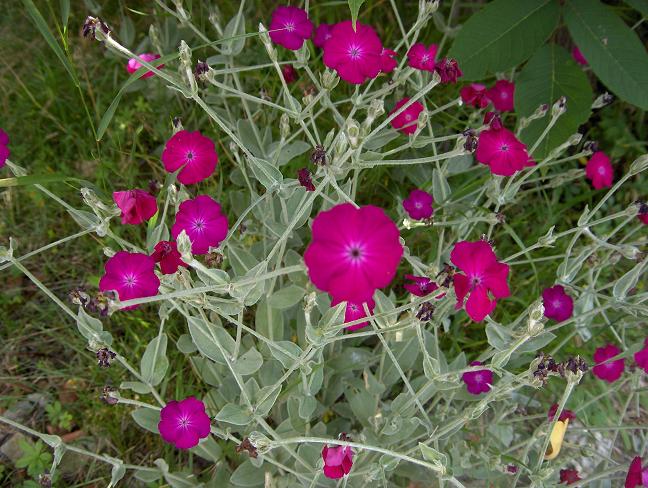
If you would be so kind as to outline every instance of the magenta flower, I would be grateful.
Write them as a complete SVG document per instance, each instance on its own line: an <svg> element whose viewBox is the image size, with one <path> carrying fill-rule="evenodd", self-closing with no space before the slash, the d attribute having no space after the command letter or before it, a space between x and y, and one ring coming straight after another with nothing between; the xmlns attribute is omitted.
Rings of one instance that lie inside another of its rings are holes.
<svg viewBox="0 0 648 488"><path fill-rule="evenodd" d="M304 257L310 279L318 289L328 292L335 302L348 301L352 303L362 303L370 301L376 289L386 287L393 280L403 252L398 229L381 208L370 205L356 208L350 203L336 205L329 210L320 212L315 218L312 225L312 240L305 252Z"/></svg>
<svg viewBox="0 0 648 488"><path fill-rule="evenodd" d="M568 319L572 316L574 306L573 299L565 293L564 287L560 285L556 285L546 289L542 292L544 311L544 316L551 319L561 322Z"/></svg>
<svg viewBox="0 0 648 488"><path fill-rule="evenodd" d="M461 70L458 65L457 61L453 59L443 58L435 65L435 71L439 74L441 79L441 83L446 84L455 84L457 81L463 74Z"/></svg>
<svg viewBox="0 0 648 488"><path fill-rule="evenodd" d="M576 418L576 415L572 411L567 409L563 409L558 419L559 421L572 420ZM555 403L550 407L548 413L548 417L549 421L553 421L558 409L559 404Z"/></svg>
<svg viewBox="0 0 648 488"><path fill-rule="evenodd" d="M132 253L120 250L105 263L105 272L99 282L99 288L102 293L113 290L118 294L119 299L123 301L156 295L160 285L160 281L154 272L155 262L152 257L139 253ZM123 310L135 309L138 305L123 308Z"/></svg>
<svg viewBox="0 0 648 488"><path fill-rule="evenodd" d="M367 316L364 310L364 303L357 303L347 302L344 322L346 323L358 320ZM371 325L368 321L345 327L347 331L353 331ZM369 299L366 303L371 315L375 307L375 303L373 299ZM341 300L333 300L331 304L332 307L341 303Z"/></svg>
<svg viewBox="0 0 648 488"><path fill-rule="evenodd" d="M642 460L640 456L633 457L633 459L629 467L627 475L625 481L624 488L631 488L644 487L648 486L648 467L642 469Z"/></svg>
<svg viewBox="0 0 648 488"><path fill-rule="evenodd" d="M415 133L417 128L419 114L425 109L419 101L413 103L398 115L390 121L393 128L405 134L411 135ZM396 112L410 100L407 96L406 98L401 99L390 112L390 115Z"/></svg>
<svg viewBox="0 0 648 488"><path fill-rule="evenodd" d="M644 342L644 347L640 350L634 354L634 358L637 365L647 373L648 373L648 338L646 338Z"/></svg>
<svg viewBox="0 0 648 488"><path fill-rule="evenodd" d="M200 439L208 437L210 433L211 426L210 417L206 414L204 403L192 396L180 401L171 401L160 411L160 420L158 424L158 429L164 441L171 444L180 449L189 449L198 445Z"/></svg>
<svg viewBox="0 0 648 488"><path fill-rule="evenodd" d="M331 37L323 46L324 52L323 61L326 66L335 70L342 79L352 84L362 84L368 79L374 79L381 70L381 65L383 50L382 44L378 36L372 27L357 22L355 32L351 21L345 21L334 25L331 31Z"/></svg>
<svg viewBox="0 0 648 488"><path fill-rule="evenodd" d="M621 350L613 344L609 344L604 347L600 347L596 349L593 357L596 364L592 369L594 375L598 378L611 383L615 381L621 376L624 371L625 365L625 361L623 358L612 361L607 361L610 359L620 354Z"/></svg>
<svg viewBox="0 0 648 488"><path fill-rule="evenodd" d="M579 64L583 66L587 66L588 62L585 58L580 50L577 46L574 46L571 52L572 58Z"/></svg>
<svg viewBox="0 0 648 488"><path fill-rule="evenodd" d="M429 278L428 277L418 276L407 274L404 279L414 282L404 284L404 288L411 293L416 296L423 297L428 295L437 289L438 289L438 285Z"/></svg>
<svg viewBox="0 0 648 488"><path fill-rule="evenodd" d="M482 131L479 136L477 149L475 154L478 161L490 167L491 173L502 176L511 176L525 167L534 165L527 152L526 145L519 141L512 132L504 128L499 129L490 129Z"/></svg>
<svg viewBox="0 0 648 488"><path fill-rule="evenodd" d="M197 183L206 179L214 173L218 160L218 155L213 141L198 131L191 132L182 130L173 135L167 142L163 151L161 158L167 172L174 172L182 168L178 174L178 180L183 184L187 185Z"/></svg>
<svg viewBox="0 0 648 488"><path fill-rule="evenodd" d="M409 66L416 69L433 72L435 68L435 60L438 48L437 44L431 44L428 48L422 43L415 43L410 49L407 54Z"/></svg>
<svg viewBox="0 0 648 488"><path fill-rule="evenodd" d="M143 66L136 58L130 58L126 66L127 71L131 74L135 73L139 69ZM137 55L142 59L148 63L153 64L152 62L161 57L160 55L151 53L145 53ZM154 72L149 70L139 77L141 79L151 78L154 74ZM157 69L161 69L164 67L164 63L159 65L155 66Z"/></svg>
<svg viewBox="0 0 648 488"><path fill-rule="evenodd" d="M466 386L467 390L470 394L477 395L490 391L493 380L493 371L486 369L469 372L462 373L462 379ZM478 361L470 362L470 366L479 366L483 364Z"/></svg>
<svg viewBox="0 0 648 488"><path fill-rule="evenodd" d="M326 477L332 479L339 479L349 473L353 465L353 450L348 446L336 446L330 447L325 445L322 450L322 456L324 463L324 468L323 470Z"/></svg>
<svg viewBox="0 0 648 488"><path fill-rule="evenodd" d="M121 211L121 223L124 224L136 225L149 220L157 211L157 205L156 198L145 191L140 189L113 192L113 199Z"/></svg>
<svg viewBox="0 0 648 488"><path fill-rule="evenodd" d="M163 274L173 274L177 272L179 266L187 267L188 265L181 259L181 255L177 249L177 244L173 241L160 241L155 245L153 254L151 256L155 261L155 262L160 264L160 268Z"/></svg>
<svg viewBox="0 0 648 488"><path fill-rule="evenodd" d="M576 483L581 480L578 471L575 469L561 469L559 473L560 477L560 484L564 484L569 485Z"/></svg>
<svg viewBox="0 0 648 488"><path fill-rule="evenodd" d="M192 199L186 200L182 202L176 215L176 220L171 230L172 236L175 240L184 229L192 242L192 253L198 255L207 254L210 247L217 247L227 235L228 225L227 217L223 214L220 204L207 195L200 195Z"/></svg>
<svg viewBox="0 0 648 488"><path fill-rule="evenodd" d="M489 111L484 114L483 123L489 125L490 129L499 130L503 128L503 125L501 121L501 116L497 112Z"/></svg>
<svg viewBox="0 0 648 488"><path fill-rule="evenodd" d="M637 215L638 218L644 225L648 225L648 204L641 202L639 205L639 211ZM2 166L1 157L0 158L0 167Z"/></svg>
<svg viewBox="0 0 648 488"><path fill-rule="evenodd" d="M302 46L305 40L311 37L313 32L313 24L309 19L305 10L296 7L288 6L279 6L274 10L269 28L269 34L272 41L290 50L299 50Z"/></svg>
<svg viewBox="0 0 648 488"><path fill-rule="evenodd" d="M9 139L8 134L4 130L0 129L0 169L5 165L10 153L9 147L8 149Z"/></svg>
<svg viewBox="0 0 648 488"><path fill-rule="evenodd" d="M464 298L470 293L465 305L465 310L472 320L477 322L481 321L495 309L497 299L509 297L510 293L507 281L510 266L498 262L497 258L488 242L479 240L475 242L463 241L456 243L450 255L451 261L463 274L456 272L453 278L455 291L457 299L456 309L464 308Z"/></svg>
<svg viewBox="0 0 648 488"><path fill-rule="evenodd" d="M298 76L296 71L292 65L283 65L282 69L281 70L286 83L291 83L297 80Z"/></svg>
<svg viewBox="0 0 648 488"><path fill-rule="evenodd" d="M498 80L492 88L488 89L487 94L495 109L501 112L513 111L514 107L514 100L515 84L506 80Z"/></svg>
<svg viewBox="0 0 648 488"><path fill-rule="evenodd" d="M398 63L396 58L397 54L395 51L383 48L381 56L381 60L380 71L384 73L390 73L397 67Z"/></svg>
<svg viewBox="0 0 648 488"><path fill-rule="evenodd" d="M609 157L601 151L596 151L591 157L586 166L585 172L587 177L592 183L592 185L595 189L599 189L611 187L613 182L613 168Z"/></svg>
<svg viewBox="0 0 648 488"><path fill-rule="evenodd" d="M326 41L328 41L331 37L331 31L333 26L330 24L322 23L316 28L314 33L313 40L314 45L319 48L323 48Z"/></svg>
<svg viewBox="0 0 648 488"><path fill-rule="evenodd" d="M302 168L298 170L298 180L301 186L305 188L307 192L308 191L315 191L315 187L312 180L311 173L307 168Z"/></svg>
<svg viewBox="0 0 648 488"><path fill-rule="evenodd" d="M434 202L432 195L420 189L413 189L407 198L403 200L403 206L410 218L417 220L427 219L432 217L434 210L432 206Z"/></svg>
<svg viewBox="0 0 648 488"><path fill-rule="evenodd" d="M477 108L485 108L489 103L489 99L487 95L487 90L485 85L477 83L472 83L460 89L460 94L462 101L466 104L471 105Z"/></svg>

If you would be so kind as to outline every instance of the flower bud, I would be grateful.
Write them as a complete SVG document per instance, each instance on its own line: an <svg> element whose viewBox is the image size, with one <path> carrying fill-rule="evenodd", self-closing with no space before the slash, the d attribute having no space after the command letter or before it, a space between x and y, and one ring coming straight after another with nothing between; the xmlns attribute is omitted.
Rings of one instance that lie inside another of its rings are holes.
<svg viewBox="0 0 648 488"><path fill-rule="evenodd" d="M106 246L106 247L103 248L103 252L105 256L109 258L113 257L116 253L112 248Z"/></svg>
<svg viewBox="0 0 648 488"><path fill-rule="evenodd" d="M190 263L193 259L191 248L191 240L184 229L178 236L176 240L177 242L177 247L178 251L181 255L182 259L185 263Z"/></svg>
<svg viewBox="0 0 648 488"><path fill-rule="evenodd" d="M283 113L280 118L280 133L281 137L283 140L287 139L290 135L290 127L289 118L287 114Z"/></svg>
<svg viewBox="0 0 648 488"><path fill-rule="evenodd" d="M346 129L346 134L349 141L350 147L355 149L359 146L360 140L360 127L357 121L350 119L347 124Z"/></svg>
<svg viewBox="0 0 648 488"><path fill-rule="evenodd" d="M648 155L642 155L635 160L631 165L629 171L630 174L633 175L640 173L648 169Z"/></svg>
<svg viewBox="0 0 648 488"><path fill-rule="evenodd" d="M558 117L562 115L567 109L567 104L566 97L562 96L553 104L552 109L552 117Z"/></svg>
<svg viewBox="0 0 648 488"><path fill-rule="evenodd" d="M598 109L610 104L614 101L614 97L610 94L606 92L605 93L596 98L592 105L592 109Z"/></svg>
<svg viewBox="0 0 648 488"><path fill-rule="evenodd" d="M327 69L322 73L320 74L320 78L322 86L328 91L332 91L336 87L339 82L339 76L333 71Z"/></svg>
<svg viewBox="0 0 648 488"><path fill-rule="evenodd" d="M189 17L183 7L182 0L173 0L174 6L175 4L177 14L181 21L185 22L189 20Z"/></svg>
<svg viewBox="0 0 648 488"><path fill-rule="evenodd" d="M269 57L271 61L276 62L278 58L276 50L272 44L272 43L267 30L263 24L259 22L259 36L265 47Z"/></svg>

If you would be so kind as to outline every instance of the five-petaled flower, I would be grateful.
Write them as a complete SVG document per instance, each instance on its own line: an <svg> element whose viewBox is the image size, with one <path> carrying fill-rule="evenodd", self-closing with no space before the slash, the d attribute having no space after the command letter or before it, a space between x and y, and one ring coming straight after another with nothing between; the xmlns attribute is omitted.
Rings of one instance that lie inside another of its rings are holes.
<svg viewBox="0 0 648 488"><path fill-rule="evenodd" d="M407 198L403 200L403 206L410 218L417 220L427 219L432 217L434 211L432 204L434 203L433 196L427 192L419 189L412 190Z"/></svg>
<svg viewBox="0 0 648 488"><path fill-rule="evenodd" d="M158 424L158 429L164 441L171 444L180 449L189 449L196 446L201 439L209 436L211 428L210 417L206 414L204 403L192 396L180 401L169 401L160 413L160 420Z"/></svg>
<svg viewBox="0 0 648 488"><path fill-rule="evenodd" d="M126 66L128 73L133 74L139 69L143 67L140 61L136 58L130 58ZM151 64L157 59L161 57L160 55L151 53L144 53L138 55L141 59ZM141 79L149 78L153 76L154 72L148 69L145 73L140 76ZM158 65L154 64L157 69L162 69L164 66L164 64L160 64Z"/></svg>
<svg viewBox="0 0 648 488"><path fill-rule="evenodd" d="M462 241L455 245L450 256L452 263L463 273L455 273L453 277L455 292L457 299L456 309L464 308L464 300L469 293L469 297L465 303L465 310L472 320L480 322L495 309L497 299L509 297L510 293L507 281L510 266L499 262L489 243L481 240L476 242Z"/></svg>
<svg viewBox="0 0 648 488"><path fill-rule="evenodd" d="M113 199L121 211L121 220L122 224L136 225L148 220L156 214L157 210L157 205L156 198L145 191L140 189L113 192Z"/></svg>
<svg viewBox="0 0 648 488"><path fill-rule="evenodd" d="M531 160L527 151L526 145L519 141L513 133L504 127L497 129L492 128L482 131L479 136L477 149L475 155L478 161L490 167L491 173L502 176L511 176L522 169L526 166L533 166L535 163Z"/></svg>
<svg viewBox="0 0 648 488"><path fill-rule="evenodd" d="M177 248L176 242L172 241L160 241L155 245L154 250L151 256L152 256L156 263L160 263L160 268L163 274L175 274L180 266L187 267L188 265L182 261L181 256Z"/></svg>
<svg viewBox="0 0 648 488"><path fill-rule="evenodd" d="M332 37L331 32L333 25L325 23L321 23L323 24L319 24L315 30L313 37L313 42L315 46L319 48L323 48L325 43Z"/></svg>
<svg viewBox="0 0 648 488"><path fill-rule="evenodd" d="M269 35L272 41L290 50L299 50L305 41L311 37L313 32L313 24L309 19L305 10L291 6L279 6L274 10L269 28Z"/></svg>
<svg viewBox="0 0 648 488"><path fill-rule="evenodd" d="M184 229L192 243L191 249L193 254L201 255L209 253L209 247L217 247L227 234L228 228L227 218L222 212L220 204L207 195L199 195L193 199L185 200L180 204L171 233L175 240Z"/></svg>
<svg viewBox="0 0 648 488"><path fill-rule="evenodd" d="M120 250L105 263L105 272L99 282L99 287L102 292L113 290L117 292L119 299L123 301L156 295L160 285L160 281L154 272L155 262L153 258L141 253L132 253ZM124 311L138 307L136 305L123 308Z"/></svg>
<svg viewBox="0 0 648 488"><path fill-rule="evenodd" d="M213 174L218 162L218 155L213 141L198 131L191 132L186 130L181 130L172 136L167 142L161 156L166 171L174 172L180 169L177 178L184 185L194 184L204 180Z"/></svg>
<svg viewBox="0 0 648 488"><path fill-rule="evenodd" d="M596 189L608 188L612 186L614 171L609 157L601 151L597 151L592 156L588 162L585 170L587 178L592 182L592 186Z"/></svg>
<svg viewBox="0 0 648 488"><path fill-rule="evenodd" d="M493 380L493 372L487 368L474 371L469 371L462 374L462 381L465 383L467 391L471 394L476 395L490 391ZM478 361L472 361L469 366L480 366L483 364Z"/></svg>
<svg viewBox="0 0 648 488"><path fill-rule="evenodd" d="M422 43L415 43L409 50L407 54L408 62L409 66L416 69L426 71L433 72L435 68L435 60L438 48L437 44L432 44L427 47Z"/></svg>
<svg viewBox="0 0 648 488"><path fill-rule="evenodd" d="M488 98L492 102L495 109L501 112L513 111L514 107L514 98L515 84L506 80L498 80L495 85L488 89L487 94Z"/></svg>
<svg viewBox="0 0 648 488"><path fill-rule="evenodd" d="M594 354L593 358L596 364L592 369L593 374L597 377L610 383L614 382L623 374L625 367L625 359L621 358L616 360L610 361L610 359L620 354L621 350L613 344L609 344L605 346L597 348Z"/></svg>
<svg viewBox="0 0 648 488"><path fill-rule="evenodd" d="M353 456L354 454L352 448L348 446L334 446L330 447L325 445L322 450L322 458L324 462L324 466L323 470L326 477L332 479L337 479L341 478L349 473L353 465Z"/></svg>
<svg viewBox="0 0 648 488"><path fill-rule="evenodd" d="M424 110L424 106L420 102L415 101L402 111L390 121L393 128L405 134L411 135L415 133L417 129L419 115ZM405 98L401 99L390 112L390 115L395 113L411 100L406 96Z"/></svg>
<svg viewBox="0 0 648 488"><path fill-rule="evenodd" d="M416 296L423 297L428 295L437 289L438 289L438 285L428 277L411 275L411 274L405 275L405 279L413 282L404 284L404 288L411 293Z"/></svg>
<svg viewBox="0 0 648 488"><path fill-rule="evenodd" d="M394 277L403 253L403 248L399 240L398 228L382 209L371 205L358 208L349 203L336 205L329 210L320 212L315 218L312 225L312 239L304 254L304 259L310 279L316 287L329 293L335 302L348 301L352 303L364 303L371 299L376 289L385 287L390 284Z"/></svg>
<svg viewBox="0 0 648 488"><path fill-rule="evenodd" d="M560 285L556 285L546 289L542 292L544 311L545 317L561 322L568 319L572 316L574 306L573 299L565 293L564 287Z"/></svg>
<svg viewBox="0 0 648 488"><path fill-rule="evenodd" d="M323 46L324 52L323 61L326 66L335 70L342 79L352 84L363 84L366 80L375 78L381 71L383 48L381 41L373 28L357 21L355 31L351 21L345 21L332 26L331 37Z"/></svg>

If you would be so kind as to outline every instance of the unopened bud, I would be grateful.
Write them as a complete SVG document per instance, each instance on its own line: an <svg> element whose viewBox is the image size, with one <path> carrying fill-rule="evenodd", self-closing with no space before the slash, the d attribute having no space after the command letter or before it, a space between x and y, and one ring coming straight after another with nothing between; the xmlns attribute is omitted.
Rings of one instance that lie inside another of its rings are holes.
<svg viewBox="0 0 648 488"><path fill-rule="evenodd" d="M351 148L357 148L360 142L360 128L358 122L353 119L350 119L346 127L346 134L348 138Z"/></svg>
<svg viewBox="0 0 648 488"><path fill-rule="evenodd" d="M611 94L610 94L606 92L605 93L596 98L592 105L592 109L598 109L608 105L613 102L614 98Z"/></svg>
<svg viewBox="0 0 648 488"><path fill-rule="evenodd" d="M320 74L320 78L322 86L328 91L332 91L336 87L339 82L339 76L333 71L327 69L322 73Z"/></svg>
<svg viewBox="0 0 648 488"><path fill-rule="evenodd" d="M281 138L285 140L286 139L290 136L290 127L289 118L287 114L283 113L280 118L280 132Z"/></svg>
<svg viewBox="0 0 648 488"><path fill-rule="evenodd" d="M558 117L560 116L566 111L567 107L567 102L566 97L562 96L553 104L552 109L552 117Z"/></svg>

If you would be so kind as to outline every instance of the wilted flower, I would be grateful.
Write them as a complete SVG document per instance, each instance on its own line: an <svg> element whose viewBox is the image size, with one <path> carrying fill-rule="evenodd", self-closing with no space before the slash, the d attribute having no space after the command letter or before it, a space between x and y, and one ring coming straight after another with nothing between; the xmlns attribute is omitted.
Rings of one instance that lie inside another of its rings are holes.
<svg viewBox="0 0 648 488"><path fill-rule="evenodd" d="M227 218L222 212L220 204L207 195L200 195L195 198L183 201L180 205L176 216L176 220L172 227L171 232L173 238L176 239L184 229L191 241L191 250L194 255L208 254L209 247L217 247L226 236L228 231L228 223Z"/></svg>
<svg viewBox="0 0 648 488"><path fill-rule="evenodd" d="M179 182L186 185L197 183L204 180L213 174L218 162L218 155L213 141L207 137L203 136L199 131L190 132L185 130L181 130L173 135L167 142L161 156L162 161L167 172L175 172L180 169L177 177Z"/></svg>
<svg viewBox="0 0 648 488"><path fill-rule="evenodd" d="M482 240L474 242L462 241L456 244L451 252L451 261L463 273L455 273L453 278L455 291L457 299L456 310L464 307L468 315L475 321L480 322L495 309L497 299L509 297L510 293L507 281L510 266L498 262L490 244ZM470 295L464 305L465 296Z"/></svg>
<svg viewBox="0 0 648 488"><path fill-rule="evenodd" d="M381 65L383 50L382 43L373 28L357 21L355 31L351 21L345 21L334 25L331 31L331 37L323 46L324 52L323 61L326 66L335 70L342 79L352 84L363 84L366 80L375 78L381 70Z"/></svg>
<svg viewBox="0 0 648 488"><path fill-rule="evenodd" d="M171 401L160 411L160 420L158 424L158 429L162 437L167 443L174 444L176 448L183 449L189 449L196 446L201 439L209 436L211 428L210 417L206 414L204 403L192 396L180 401Z"/></svg>
<svg viewBox="0 0 648 488"><path fill-rule="evenodd" d="M317 144L313 150L310 156L310 160L313 164L322 166L326 164L326 151L323 145Z"/></svg>
<svg viewBox="0 0 648 488"><path fill-rule="evenodd" d="M257 449L252 444L249 438L245 437L242 441L235 449L237 453L244 451L248 453L249 457L256 459L258 455Z"/></svg>
<svg viewBox="0 0 648 488"><path fill-rule="evenodd" d="M315 187L312 181L311 172L306 168L302 168L298 170L298 178L300 185L308 191L315 191Z"/></svg>
<svg viewBox="0 0 648 488"><path fill-rule="evenodd" d="M209 72L209 66L207 62L205 61L198 61L195 68L194 73L196 77L199 77Z"/></svg>
<svg viewBox="0 0 648 488"><path fill-rule="evenodd" d="M612 358L620 354L621 350L613 344L609 344L604 347L597 348L594 354L593 358L596 364L592 369L593 374L598 378L611 383L617 380L623 374L625 367L625 361L623 358L612 361L608 361Z"/></svg>
<svg viewBox="0 0 648 488"><path fill-rule="evenodd" d="M96 356L98 361L98 367L106 368L110 366L110 362L116 357L116 353L115 353L107 348L101 348L96 352Z"/></svg>
<svg viewBox="0 0 648 488"><path fill-rule="evenodd" d="M155 215L157 211L157 203L155 198L144 190L138 189L129 190L113 192L113 199L121 211L121 220L122 224L136 225L141 223L147 221Z"/></svg>
<svg viewBox="0 0 648 488"><path fill-rule="evenodd" d="M416 314L416 318L421 321L424 322L430 321L435 311L435 307L429 302L424 302L419 308Z"/></svg>
<svg viewBox="0 0 648 488"><path fill-rule="evenodd" d="M312 225L312 240L305 252L304 257L310 279L316 287L331 294L335 302L348 301L354 303L362 303L370 300L376 289L386 287L394 277L403 252L398 229L381 208L373 206L365 206L358 208L349 203L336 205L329 210L320 212L315 218Z"/></svg>
<svg viewBox="0 0 648 488"><path fill-rule="evenodd" d="M403 133L410 135L414 134L417 129L418 119L419 115L424 109L423 105L417 101L411 104L403 111L391 120L391 124L393 128L398 130ZM402 107L410 101L410 98L406 97L401 99L390 112L390 115L398 111Z"/></svg>
<svg viewBox="0 0 648 488"><path fill-rule="evenodd" d="M454 59L443 58L436 64L434 69L439 75L441 79L441 83L446 84L453 84L457 82L458 78L462 76L463 74L458 65L457 61Z"/></svg>
<svg viewBox="0 0 648 488"><path fill-rule="evenodd" d="M311 37L313 30L313 24L309 19L305 10L296 7L288 6L279 6L274 10L269 28L269 35L273 42L291 50L299 50L302 46L305 40Z"/></svg>
<svg viewBox="0 0 648 488"><path fill-rule="evenodd" d="M481 370L466 372L462 374L462 380L465 384L468 392L474 395L478 395L490 391L493 380L493 371L486 369L481 369ZM470 366L479 366L483 364L478 361L470 362Z"/></svg>
<svg viewBox="0 0 648 488"><path fill-rule="evenodd" d="M544 312L545 317L561 322L571 317L573 312L573 299L565 293L564 288L560 285L556 285L546 289L542 292Z"/></svg>
<svg viewBox="0 0 648 488"><path fill-rule="evenodd" d="M296 71L292 65L283 65L281 70L286 83L291 83L297 80L298 76Z"/></svg>
<svg viewBox="0 0 648 488"><path fill-rule="evenodd" d="M575 469L561 469L559 474L560 476L560 484L564 484L569 485L576 483L581 480L578 471Z"/></svg>
<svg viewBox="0 0 648 488"><path fill-rule="evenodd" d="M576 418L576 415L572 411L567 409L563 409L558 419L559 421L572 420ZM558 409L559 405L557 403L553 403L548 412L548 417L549 421L553 421Z"/></svg>
<svg viewBox="0 0 648 488"><path fill-rule="evenodd" d="M132 253L124 251L119 251L105 263L105 272L99 282L99 287L102 292L112 290L116 291L121 301L157 295L160 284L160 281L154 272L155 262L151 257L141 253ZM138 307L134 305L123 309L128 310Z"/></svg>
<svg viewBox="0 0 648 488"><path fill-rule="evenodd" d="M131 74L135 73L139 69L143 67L143 66L137 58L130 58L126 66L127 71ZM161 57L160 55L151 53L144 53L137 55L142 59L150 64L157 59ZM150 78L154 75L153 71L148 70L143 74L139 77L142 79ZM160 64L154 67L161 70L164 66L164 64Z"/></svg>
<svg viewBox="0 0 648 488"><path fill-rule="evenodd" d="M609 157L600 150L592 155L586 166L585 172L588 179L592 182L592 186L596 189L599 189L611 187L613 182L613 168Z"/></svg>
<svg viewBox="0 0 648 488"><path fill-rule="evenodd" d="M114 394L118 391L110 386L104 386L101 394L99 398L106 403L110 405L114 405L118 403L118 398Z"/></svg>
<svg viewBox="0 0 648 488"><path fill-rule="evenodd" d="M182 261L181 256L177 248L176 242L172 241L160 241L155 245L154 250L151 256L152 256L156 263L160 263L160 268L163 274L175 274L180 266L187 267L188 265Z"/></svg>

